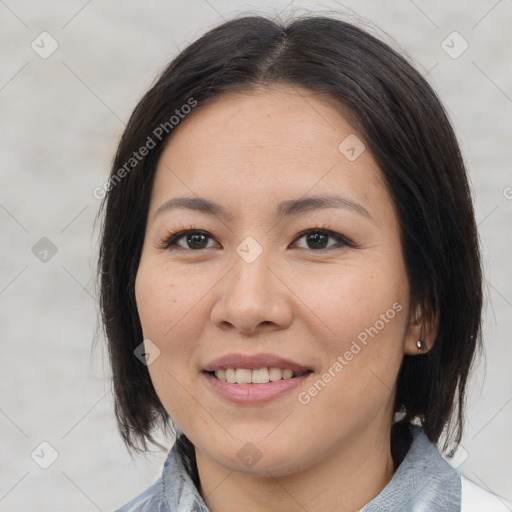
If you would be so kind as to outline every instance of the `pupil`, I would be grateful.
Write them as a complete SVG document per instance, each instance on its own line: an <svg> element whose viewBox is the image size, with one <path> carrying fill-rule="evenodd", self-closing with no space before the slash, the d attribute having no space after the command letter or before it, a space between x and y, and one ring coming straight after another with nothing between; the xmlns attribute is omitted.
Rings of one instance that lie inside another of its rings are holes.
<svg viewBox="0 0 512 512"><path fill-rule="evenodd" d="M313 234L308 235L308 242L313 242L313 244L318 244L322 245L322 248L325 248L325 243L322 242L327 242L327 240L328 236L324 233L316 232Z"/></svg>
<svg viewBox="0 0 512 512"><path fill-rule="evenodd" d="M187 242L191 245L201 245L201 241L205 242L204 241L205 237L206 239L205 235L201 234L192 234L188 236L188 238ZM198 237L202 237L202 241L201 238Z"/></svg>

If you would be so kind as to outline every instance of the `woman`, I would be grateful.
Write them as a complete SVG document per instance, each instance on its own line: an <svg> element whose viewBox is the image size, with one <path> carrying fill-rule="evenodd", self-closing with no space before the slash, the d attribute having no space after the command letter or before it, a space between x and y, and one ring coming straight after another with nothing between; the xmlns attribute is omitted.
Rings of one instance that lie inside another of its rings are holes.
<svg viewBox="0 0 512 512"><path fill-rule="evenodd" d="M504 501L464 478L442 458L436 446L445 432L443 451L455 450L462 436L466 381L481 335L482 278L475 220L464 166L453 130L436 95L417 71L388 46L350 23L323 17L301 18L284 25L259 16L231 20L207 33L176 57L136 107L122 137L105 191L103 232L100 258L102 311L113 371L117 422L128 448L146 450L156 428L178 433L159 480L119 511L291 511L506 510Z"/></svg>

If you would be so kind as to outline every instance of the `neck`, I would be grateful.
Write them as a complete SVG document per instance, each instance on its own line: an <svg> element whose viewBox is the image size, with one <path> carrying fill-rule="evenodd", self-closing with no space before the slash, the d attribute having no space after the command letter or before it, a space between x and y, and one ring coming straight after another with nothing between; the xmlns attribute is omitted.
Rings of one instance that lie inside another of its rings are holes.
<svg viewBox="0 0 512 512"><path fill-rule="evenodd" d="M200 491L207 506L213 512L237 512L241 509L257 512L275 512L285 510L292 512L324 512L328 510L334 512L356 512L375 497L393 477L394 469L390 446L390 429L385 432L375 433L370 430L358 435L357 438L344 441L319 462L293 474L276 477L255 476L247 473L232 471L220 465L204 453L196 449L197 468L200 480Z"/></svg>

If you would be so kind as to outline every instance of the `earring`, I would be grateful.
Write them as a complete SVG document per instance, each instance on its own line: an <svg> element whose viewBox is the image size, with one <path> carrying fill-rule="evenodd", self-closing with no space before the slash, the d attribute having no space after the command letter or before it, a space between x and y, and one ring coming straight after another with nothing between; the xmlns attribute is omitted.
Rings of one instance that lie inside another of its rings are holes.
<svg viewBox="0 0 512 512"><path fill-rule="evenodd" d="M426 349L426 343L422 340L418 340L416 343L418 350L422 351Z"/></svg>

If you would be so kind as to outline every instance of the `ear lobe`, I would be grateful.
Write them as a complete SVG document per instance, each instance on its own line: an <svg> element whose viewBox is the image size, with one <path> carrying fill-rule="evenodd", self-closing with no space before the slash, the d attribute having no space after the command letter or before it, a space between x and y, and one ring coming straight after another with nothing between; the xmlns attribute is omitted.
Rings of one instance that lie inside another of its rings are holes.
<svg viewBox="0 0 512 512"><path fill-rule="evenodd" d="M409 326L405 341L404 352L408 355L420 355L425 353L432 349L438 334L438 321L433 315L423 310L418 304L410 314Z"/></svg>

